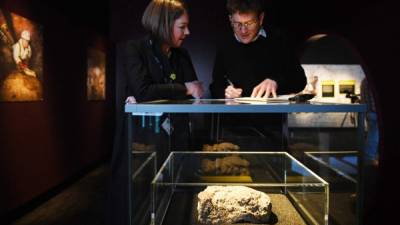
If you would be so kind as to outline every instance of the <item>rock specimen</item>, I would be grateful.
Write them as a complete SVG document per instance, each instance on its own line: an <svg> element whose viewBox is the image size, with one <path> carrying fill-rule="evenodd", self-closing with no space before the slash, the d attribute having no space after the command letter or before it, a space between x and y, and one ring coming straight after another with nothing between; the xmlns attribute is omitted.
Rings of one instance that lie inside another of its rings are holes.
<svg viewBox="0 0 400 225"><path fill-rule="evenodd" d="M132 145L133 150L136 151L155 151L155 146L153 145L148 145L143 143L139 143L133 142Z"/></svg>
<svg viewBox="0 0 400 225"><path fill-rule="evenodd" d="M229 142L223 142L221 143L212 145L204 144L203 147L203 151L221 152L222 151L236 151L240 150L240 148L239 146Z"/></svg>
<svg viewBox="0 0 400 225"><path fill-rule="evenodd" d="M248 168L250 164L247 160L243 159L236 155L233 155L222 158L218 158L215 160L203 159L202 162L201 167L204 173L214 173L217 175L250 175L249 168Z"/></svg>
<svg viewBox="0 0 400 225"><path fill-rule="evenodd" d="M266 223L268 222L272 206L270 198L267 194L244 186L208 186L206 189L198 194L198 203L197 207L198 217L198 221L203 224L229 224L241 222L260 223Z"/></svg>

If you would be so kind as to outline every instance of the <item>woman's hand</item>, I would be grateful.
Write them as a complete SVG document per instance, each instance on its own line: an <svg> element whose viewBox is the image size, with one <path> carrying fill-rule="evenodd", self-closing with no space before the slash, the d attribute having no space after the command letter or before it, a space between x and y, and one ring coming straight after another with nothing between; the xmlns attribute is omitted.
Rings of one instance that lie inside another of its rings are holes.
<svg viewBox="0 0 400 225"><path fill-rule="evenodd" d="M187 89L187 95L190 95L197 99L201 98L203 96L204 92L202 84L203 83L197 80L196 81L186 82L185 85Z"/></svg>

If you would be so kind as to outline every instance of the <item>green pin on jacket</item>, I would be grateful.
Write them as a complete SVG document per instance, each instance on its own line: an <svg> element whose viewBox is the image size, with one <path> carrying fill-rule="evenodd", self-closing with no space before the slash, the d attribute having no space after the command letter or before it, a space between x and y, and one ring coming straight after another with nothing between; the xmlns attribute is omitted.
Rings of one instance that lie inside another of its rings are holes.
<svg viewBox="0 0 400 225"><path fill-rule="evenodd" d="M171 73L170 75L170 79L174 81L175 79L176 81L176 74L175 73Z"/></svg>

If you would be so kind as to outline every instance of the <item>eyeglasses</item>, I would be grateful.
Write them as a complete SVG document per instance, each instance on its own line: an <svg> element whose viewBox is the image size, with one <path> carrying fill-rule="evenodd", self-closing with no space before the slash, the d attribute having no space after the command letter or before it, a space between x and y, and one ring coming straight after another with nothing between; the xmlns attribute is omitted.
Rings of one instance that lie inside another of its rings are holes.
<svg viewBox="0 0 400 225"><path fill-rule="evenodd" d="M239 30L243 27L247 29L254 29L256 27L258 20L256 19L253 20L245 22L244 23L231 21L232 27L237 30Z"/></svg>

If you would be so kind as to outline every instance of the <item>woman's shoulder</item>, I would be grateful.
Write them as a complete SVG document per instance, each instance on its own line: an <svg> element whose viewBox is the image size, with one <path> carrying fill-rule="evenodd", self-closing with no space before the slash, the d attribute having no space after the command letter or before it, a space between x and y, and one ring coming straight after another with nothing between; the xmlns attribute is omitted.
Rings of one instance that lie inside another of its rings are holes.
<svg viewBox="0 0 400 225"><path fill-rule="evenodd" d="M121 43L120 47L123 52L126 52L126 54L145 54L151 51L151 44L150 41L152 40L147 37L142 37L144 38L136 39L130 39L125 41Z"/></svg>

